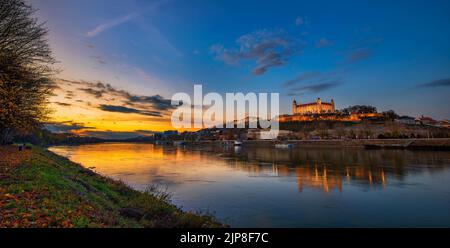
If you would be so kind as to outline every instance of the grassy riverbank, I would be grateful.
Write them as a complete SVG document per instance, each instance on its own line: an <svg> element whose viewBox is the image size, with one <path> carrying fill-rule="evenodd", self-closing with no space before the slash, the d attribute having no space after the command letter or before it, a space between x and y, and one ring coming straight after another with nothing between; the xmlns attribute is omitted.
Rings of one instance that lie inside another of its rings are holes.
<svg viewBox="0 0 450 248"><path fill-rule="evenodd" d="M101 176L65 158L39 147L20 151L14 146L0 146L0 227L220 227L221 225L210 216L184 212L170 203L166 194L153 191L143 193L134 190L122 183Z"/></svg>

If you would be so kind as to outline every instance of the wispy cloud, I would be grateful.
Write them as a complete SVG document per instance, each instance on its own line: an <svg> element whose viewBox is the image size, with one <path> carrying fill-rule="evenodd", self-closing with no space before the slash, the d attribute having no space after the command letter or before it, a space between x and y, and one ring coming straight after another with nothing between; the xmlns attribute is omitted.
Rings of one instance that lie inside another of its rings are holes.
<svg viewBox="0 0 450 248"><path fill-rule="evenodd" d="M91 56L91 58L95 60L95 62L101 65L103 65L107 64L106 60L101 56Z"/></svg>
<svg viewBox="0 0 450 248"><path fill-rule="evenodd" d="M116 18L112 19L100 24L91 30L85 33L85 36L90 38L98 35L110 29L122 24L130 21L150 11L154 10L167 1L158 1L160 2L155 2L139 11L132 12Z"/></svg>
<svg viewBox="0 0 450 248"><path fill-rule="evenodd" d="M161 112L156 111L142 110L122 106L112 105L107 105L103 104L99 106L99 109L105 111L109 112L113 112L129 114L139 114L149 116L161 117L162 116Z"/></svg>
<svg viewBox="0 0 450 248"><path fill-rule="evenodd" d="M150 104L156 109L163 111L169 110L174 108L171 104L171 100L169 99L163 98L163 97L159 95L149 96L141 96L131 95L126 99L128 100L127 104L133 105L136 103L146 103Z"/></svg>
<svg viewBox="0 0 450 248"><path fill-rule="evenodd" d="M89 31L84 35L87 37L94 37L107 30L124 23L129 21L136 17L139 14L135 13L132 13L125 15L115 19L113 19L99 25L93 29Z"/></svg>
<svg viewBox="0 0 450 248"><path fill-rule="evenodd" d="M324 73L320 72L316 72L305 72L292 79L287 81L282 84L284 87L288 88L289 93L288 94L289 96L302 95L309 92L314 93L318 93L338 86L344 83L344 80L339 76L339 72L335 71Z"/></svg>
<svg viewBox="0 0 450 248"><path fill-rule="evenodd" d="M144 69L136 67L133 67L133 68L138 76L146 82L149 83L160 83L160 80L159 80L145 71Z"/></svg>
<svg viewBox="0 0 450 248"><path fill-rule="evenodd" d="M81 130L89 129L93 129L93 127L85 126L84 124L71 121L68 121L64 122L51 122L44 124L44 127L48 130L55 133L64 133Z"/></svg>
<svg viewBox="0 0 450 248"><path fill-rule="evenodd" d="M295 21L295 25L298 26L303 26L301 25L305 24L305 18L300 16L296 18Z"/></svg>
<svg viewBox="0 0 450 248"><path fill-rule="evenodd" d="M322 83L309 85L295 88L293 88L291 92L288 94L289 96L300 95L307 93L307 92L318 93L322 92L335 87L341 84L342 82L338 80L339 81L333 81Z"/></svg>
<svg viewBox="0 0 450 248"><path fill-rule="evenodd" d="M254 61L255 65L252 71L253 75L261 75L268 71L271 68L285 65L289 58L293 55L301 52L303 45L301 42L290 37L284 31L277 31L259 30L239 37L236 42L239 47L228 49L220 44L216 44L210 47L211 54L214 54L215 58L229 65L238 65L241 61L246 60Z"/></svg>
<svg viewBox="0 0 450 248"><path fill-rule="evenodd" d="M301 74L295 78L287 81L283 83L283 84L284 87L288 87L297 83L303 82L303 81L316 78L322 75L322 73L318 72L306 72Z"/></svg>
<svg viewBox="0 0 450 248"><path fill-rule="evenodd" d="M144 136L148 136L151 134L142 133L144 132L132 131L127 132L125 131L121 132L117 131L91 131L87 130L82 133L82 135L86 136L99 138L109 140L118 139L116 140L121 140L135 138Z"/></svg>
<svg viewBox="0 0 450 248"><path fill-rule="evenodd" d="M87 94L96 99L94 100L103 102L104 104L97 107L102 110L111 112L134 113L147 116L162 117L174 108L171 104L171 100L163 97L157 94L148 96L144 95L136 95L124 90L118 89L109 84L99 82L77 81L67 80L59 80L60 88L65 88L64 84L76 86L75 90L79 93ZM77 93L67 89L66 94L70 93L74 98ZM110 100L121 104L109 105ZM87 106L91 108L96 106ZM64 105L58 104L62 106Z"/></svg>
<svg viewBox="0 0 450 248"><path fill-rule="evenodd" d="M364 48L358 48L353 50L347 54L344 60L344 63L351 64L349 63L353 63L370 58L373 54L373 50L372 49L367 47L362 47Z"/></svg>
<svg viewBox="0 0 450 248"><path fill-rule="evenodd" d="M422 84L418 85L418 87L427 88L445 87L446 87L450 86L450 78L447 78L443 79L437 80Z"/></svg>
<svg viewBox="0 0 450 248"><path fill-rule="evenodd" d="M102 97L105 92L104 90L99 90L91 88L79 88L78 90L82 91L86 93L94 96L98 98Z"/></svg>
<svg viewBox="0 0 450 248"><path fill-rule="evenodd" d="M342 61L341 60L341 64L351 64L365 60L371 58L374 54L375 49L382 41L382 39L372 38L364 38L353 44L347 50L343 52L344 57Z"/></svg>
<svg viewBox="0 0 450 248"><path fill-rule="evenodd" d="M74 92L69 90L67 90L65 94L66 94L65 97L65 99L69 99L69 100L73 99L74 95Z"/></svg>
<svg viewBox="0 0 450 248"><path fill-rule="evenodd" d="M322 38L318 40L315 44L316 48L320 48L329 46L334 45L332 44L334 43L329 40L325 38Z"/></svg>
<svg viewBox="0 0 450 248"><path fill-rule="evenodd" d="M55 104L61 106L67 107L71 106L71 104L62 102L52 102Z"/></svg>

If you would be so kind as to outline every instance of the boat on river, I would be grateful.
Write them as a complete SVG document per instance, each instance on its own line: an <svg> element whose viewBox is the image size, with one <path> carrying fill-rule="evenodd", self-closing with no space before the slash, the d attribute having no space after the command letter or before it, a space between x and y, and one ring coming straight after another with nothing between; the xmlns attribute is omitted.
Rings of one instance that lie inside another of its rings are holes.
<svg viewBox="0 0 450 248"><path fill-rule="evenodd" d="M242 146L243 142L239 140L235 140L237 141L234 141L234 146Z"/></svg>
<svg viewBox="0 0 450 248"><path fill-rule="evenodd" d="M293 144L275 144L275 148L280 149L291 149L293 148Z"/></svg>

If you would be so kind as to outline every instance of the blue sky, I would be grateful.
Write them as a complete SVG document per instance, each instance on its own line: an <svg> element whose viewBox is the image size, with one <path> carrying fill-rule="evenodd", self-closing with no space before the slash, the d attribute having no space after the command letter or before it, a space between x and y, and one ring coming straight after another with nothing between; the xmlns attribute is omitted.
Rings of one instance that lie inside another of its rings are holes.
<svg viewBox="0 0 450 248"><path fill-rule="evenodd" d="M422 114L441 119L450 119L450 1L213 1L190 1L98 0L94 1L36 0L31 3L39 9L38 18L47 22L50 32L50 42L63 70L59 77L72 80L100 81L138 95L160 95L166 98L179 91L192 92L194 83L203 83L204 91L227 92L280 92L283 113L290 113L291 103L294 97L301 102L309 102L319 97L327 101L334 97L338 108L359 104L371 104L382 110L394 109L397 113L417 116Z"/></svg>

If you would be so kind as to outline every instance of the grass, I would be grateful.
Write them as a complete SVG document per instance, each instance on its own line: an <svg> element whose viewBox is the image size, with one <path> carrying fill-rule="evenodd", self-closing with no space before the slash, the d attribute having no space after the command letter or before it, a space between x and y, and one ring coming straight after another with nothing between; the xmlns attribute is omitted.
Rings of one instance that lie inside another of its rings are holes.
<svg viewBox="0 0 450 248"><path fill-rule="evenodd" d="M151 187L145 192L135 191L122 183L99 175L63 157L59 156L40 147L35 147L19 152L17 147L12 146L0 147L0 227L161 227L165 228L202 227L223 227L211 216L184 212L177 207L170 203L170 195L156 187Z"/></svg>

